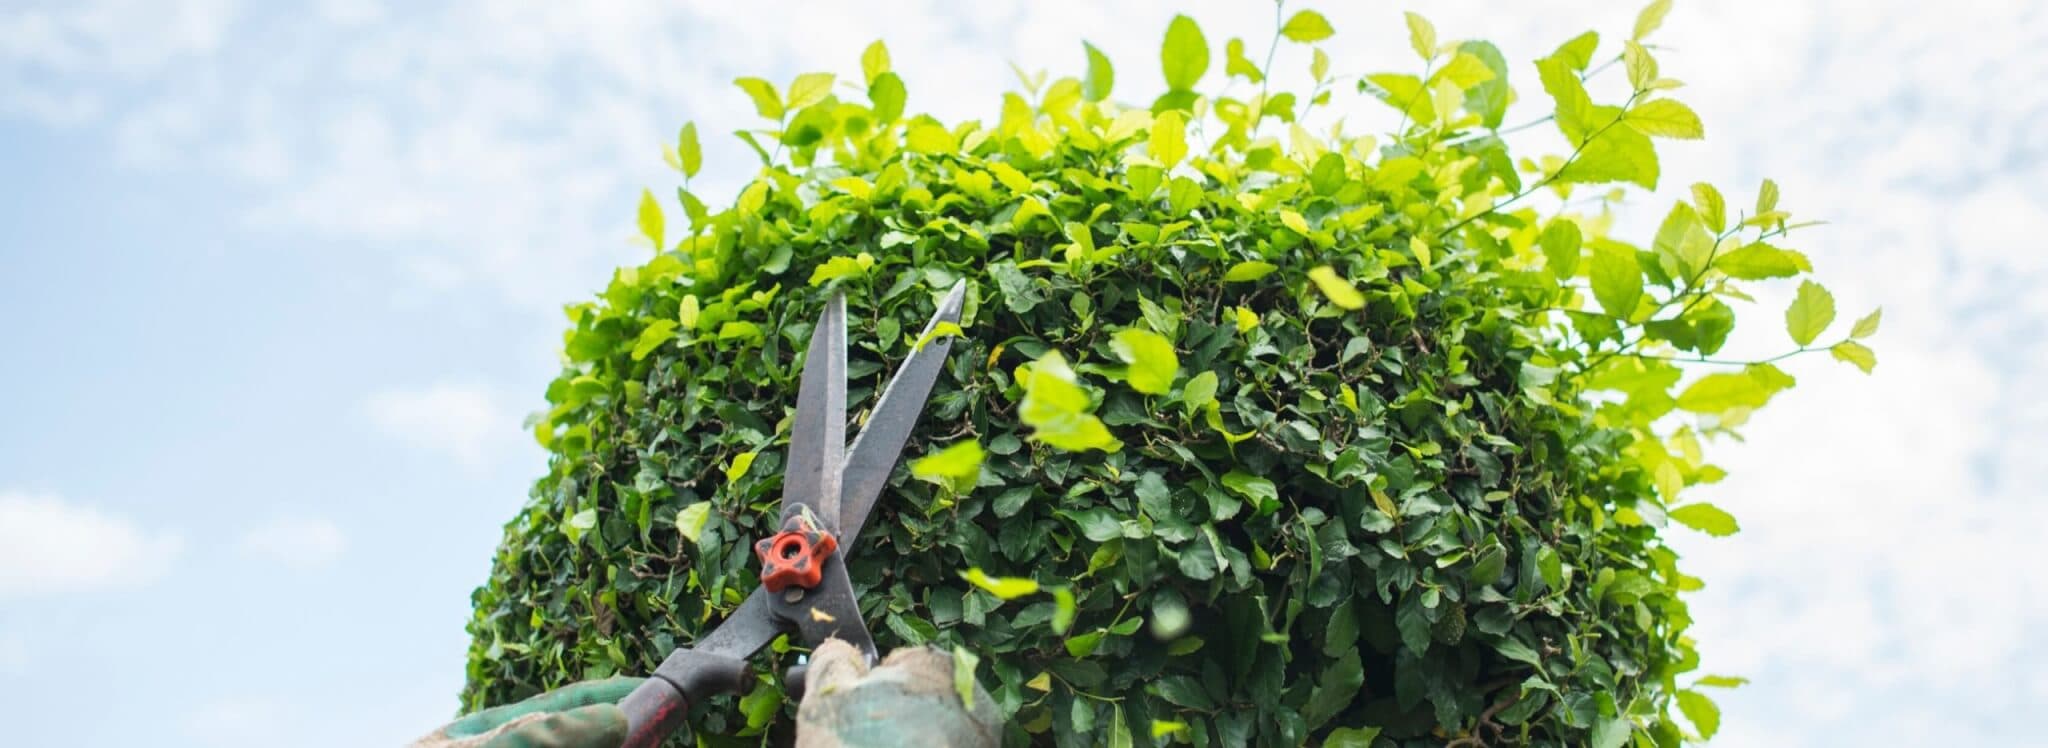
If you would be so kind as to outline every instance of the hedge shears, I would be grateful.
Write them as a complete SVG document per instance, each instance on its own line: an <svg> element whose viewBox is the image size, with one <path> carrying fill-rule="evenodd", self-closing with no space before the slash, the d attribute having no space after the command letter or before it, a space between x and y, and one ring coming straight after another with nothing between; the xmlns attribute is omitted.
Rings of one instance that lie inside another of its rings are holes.
<svg viewBox="0 0 2048 748"><path fill-rule="evenodd" d="M761 563L760 584L722 623L692 646L675 649L650 677L620 703L629 724L624 748L654 748L682 725L691 702L741 689L747 672L746 659L780 635L793 634L814 648L830 637L847 641L862 651L871 665L877 660L876 647L864 621L844 564L923 410L949 350L951 338L938 332L941 324L958 325L966 292L964 280L949 292L876 403L866 423L850 447L846 444L847 404L846 316L844 294L834 291L809 338L784 472L779 532L753 545ZM791 671L791 686L801 689L802 665Z"/></svg>

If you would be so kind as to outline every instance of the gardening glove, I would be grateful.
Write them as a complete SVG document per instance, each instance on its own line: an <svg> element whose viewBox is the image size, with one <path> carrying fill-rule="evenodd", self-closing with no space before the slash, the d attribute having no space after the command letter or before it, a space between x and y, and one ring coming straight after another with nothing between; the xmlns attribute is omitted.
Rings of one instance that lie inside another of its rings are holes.
<svg viewBox="0 0 2048 748"><path fill-rule="evenodd" d="M619 748L627 734L627 721L617 702L633 691L644 678L613 677L608 679L574 684L529 698L521 702L487 709L461 718L414 742L412 748Z"/></svg>
<svg viewBox="0 0 2048 748"><path fill-rule="evenodd" d="M976 681L971 705L964 703L955 687L953 656L934 647L908 647L894 651L878 666L869 670L863 652L843 641L830 638L813 651L805 678L805 694L798 709L797 748L891 748L898 746L951 746L955 748L996 748L1000 743L1002 727L1000 711Z"/></svg>

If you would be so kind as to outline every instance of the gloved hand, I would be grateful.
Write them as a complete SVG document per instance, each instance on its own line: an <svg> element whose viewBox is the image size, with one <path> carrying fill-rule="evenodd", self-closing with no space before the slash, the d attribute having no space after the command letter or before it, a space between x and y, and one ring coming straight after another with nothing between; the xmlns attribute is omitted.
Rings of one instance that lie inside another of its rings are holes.
<svg viewBox="0 0 2048 748"><path fill-rule="evenodd" d="M871 671L861 651L844 641L830 638L813 651L805 678L805 695L798 709L797 748L893 748L897 746L951 746L955 748L997 748L1002 728L999 708L977 682L973 707L965 706L954 686L952 656L933 647L902 648L893 652Z"/></svg>
<svg viewBox="0 0 2048 748"><path fill-rule="evenodd" d="M634 690L644 678L613 677L609 679L579 683L537 695L517 703L492 708L465 716L414 742L412 748L619 748L626 735L626 718L616 703Z"/></svg>

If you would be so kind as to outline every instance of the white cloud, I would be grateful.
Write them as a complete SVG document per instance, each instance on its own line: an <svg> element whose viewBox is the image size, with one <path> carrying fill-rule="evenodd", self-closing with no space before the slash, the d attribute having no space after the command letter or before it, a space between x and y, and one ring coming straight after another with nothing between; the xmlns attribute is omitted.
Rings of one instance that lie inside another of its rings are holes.
<svg viewBox="0 0 2048 748"><path fill-rule="evenodd" d="M251 529L242 536L239 545L244 553L299 568L316 568L330 565L345 552L348 544L346 535L338 525L328 519L301 517L274 519Z"/></svg>
<svg viewBox="0 0 2048 748"><path fill-rule="evenodd" d="M373 394L365 401L364 410L370 421L385 434L423 452L452 458L469 467L480 467L521 432L516 411L502 404L493 391L480 385L461 383L441 383L417 389L394 389Z"/></svg>
<svg viewBox="0 0 2048 748"><path fill-rule="evenodd" d="M129 519L53 496L0 491L0 600L37 597L102 588L128 587L149 583L163 574L182 549L183 542L174 532L146 530Z"/></svg>

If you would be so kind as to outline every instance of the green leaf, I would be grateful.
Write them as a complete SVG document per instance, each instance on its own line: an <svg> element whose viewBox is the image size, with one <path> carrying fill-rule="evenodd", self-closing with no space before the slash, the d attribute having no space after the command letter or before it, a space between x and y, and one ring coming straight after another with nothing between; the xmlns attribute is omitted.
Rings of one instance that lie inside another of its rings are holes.
<svg viewBox="0 0 2048 748"><path fill-rule="evenodd" d="M884 72L872 80L868 89L868 94L876 120L880 123L889 123L901 118L907 98L905 87L900 77L892 72Z"/></svg>
<svg viewBox="0 0 2048 748"><path fill-rule="evenodd" d="M1694 687L1701 687L1734 688L1745 685L1750 681L1746 678L1737 676L1707 675L1695 680Z"/></svg>
<svg viewBox="0 0 2048 748"><path fill-rule="evenodd" d="M1628 112L1624 122L1638 132L1648 136L1684 139L1698 139L1704 137L1703 125L1695 112L1682 103L1672 99L1658 99L1639 104Z"/></svg>
<svg viewBox="0 0 2048 748"><path fill-rule="evenodd" d="M1714 373L1703 376L1687 387L1677 398L1676 404L1679 409L1698 413L1719 414L1735 408L1753 409L1764 406L1772 396L1793 384L1792 378L1768 364L1751 366L1741 373Z"/></svg>
<svg viewBox="0 0 2048 748"><path fill-rule="evenodd" d="M693 177L702 169L702 153L697 131L693 121L685 124L679 132L677 150L681 170L686 178Z"/></svg>
<svg viewBox="0 0 2048 748"><path fill-rule="evenodd" d="M1292 41L1304 43L1310 43L1329 38L1334 35L1334 30L1323 15L1313 10L1302 10L1293 15L1281 28L1281 34Z"/></svg>
<svg viewBox="0 0 2048 748"><path fill-rule="evenodd" d="M1633 319L1638 304L1643 294L1643 279L1635 249L1618 243L1602 242L1594 245L1589 276L1593 295L1607 313L1623 320Z"/></svg>
<svg viewBox="0 0 2048 748"><path fill-rule="evenodd" d="M1634 25L1632 40L1639 41L1644 39L1660 27L1672 4L1671 0L1655 0L1640 11Z"/></svg>
<svg viewBox="0 0 2048 748"><path fill-rule="evenodd" d="M658 319L649 323L638 336L630 357L636 361L642 360L664 343L676 337L677 320L669 319Z"/></svg>
<svg viewBox="0 0 2048 748"><path fill-rule="evenodd" d="M1003 600L1008 600L1037 593L1041 586L1033 579L1013 577L992 577L976 566L960 573L961 578L978 588L982 589Z"/></svg>
<svg viewBox="0 0 2048 748"><path fill-rule="evenodd" d="M1659 175L1659 163L1653 146L1648 137L1628 127L1609 127L1587 142L1577 157L1557 173L1558 182L1593 184L1616 182L1634 183L1648 189L1655 189Z"/></svg>
<svg viewBox="0 0 2048 748"><path fill-rule="evenodd" d="M1226 45L1226 75L1232 75L1241 76L1251 83L1256 84L1264 81L1264 76L1258 65L1245 56L1243 39L1238 38L1231 38Z"/></svg>
<svg viewBox="0 0 2048 748"><path fill-rule="evenodd" d="M1881 322L1882 308L1877 308L1867 315L1857 320L1852 327L1850 337L1856 339L1867 338L1877 333Z"/></svg>
<svg viewBox="0 0 2048 748"><path fill-rule="evenodd" d="M1833 322L1835 315L1835 307L1832 295L1819 284L1809 280L1802 282L1793 301L1785 312L1786 330L1795 343L1803 347L1813 342Z"/></svg>
<svg viewBox="0 0 2048 748"><path fill-rule="evenodd" d="M1780 190L1774 180L1765 179L1761 184L1755 205L1755 212L1760 215L1775 211L1780 195Z"/></svg>
<svg viewBox="0 0 2048 748"><path fill-rule="evenodd" d="M1103 101L1110 95L1114 84L1114 71L1110 59L1093 45L1083 41L1087 62L1087 66L1083 84L1083 96L1085 100L1093 102Z"/></svg>
<svg viewBox="0 0 2048 748"><path fill-rule="evenodd" d="M963 337L964 332L959 325L948 321L938 321L931 330L921 335L913 344L913 352L921 351L932 341L944 338Z"/></svg>
<svg viewBox="0 0 2048 748"><path fill-rule="evenodd" d="M707 525L711 509L710 501L698 501L685 506L675 514L674 523L679 533L693 546L697 543Z"/></svg>
<svg viewBox="0 0 2048 748"><path fill-rule="evenodd" d="M774 84L764 79L753 77L742 77L734 81L753 101L757 111L763 118L780 121L784 113L782 100Z"/></svg>
<svg viewBox="0 0 2048 748"><path fill-rule="evenodd" d="M1134 390L1149 394L1167 394L1179 370L1179 361L1171 341L1156 333L1144 329L1130 328L1116 332L1111 343L1112 350L1128 364L1127 381Z"/></svg>
<svg viewBox="0 0 2048 748"><path fill-rule="evenodd" d="M1025 424L1034 428L1031 439L1065 451L1082 451L1093 449L1116 451L1122 445L1098 418L1085 412L1091 399L1057 350L1049 352L1021 369L1018 378L1025 392L1019 413Z"/></svg>
<svg viewBox="0 0 2048 748"><path fill-rule="evenodd" d="M1263 261L1252 260L1235 263L1227 270L1222 279L1226 282L1243 282L1257 280L1277 270L1277 266Z"/></svg>
<svg viewBox="0 0 2048 748"><path fill-rule="evenodd" d="M1806 257L1799 252L1781 249L1764 242L1758 241L1718 256L1712 266L1735 279L1754 280L1789 277L1812 270Z"/></svg>
<svg viewBox="0 0 2048 748"><path fill-rule="evenodd" d="M1373 743L1380 735L1382 728L1376 727L1365 727L1361 728L1343 727L1332 731L1322 744L1322 748L1371 748Z"/></svg>
<svg viewBox="0 0 2048 748"><path fill-rule="evenodd" d="M1717 733L1720 721L1720 712L1717 705L1708 697L1696 691L1682 689L1675 692L1676 700L1683 714L1698 730L1701 738L1710 739Z"/></svg>
<svg viewBox="0 0 2048 748"><path fill-rule="evenodd" d="M975 673L981 657L976 653L955 645L953 649L953 677L955 690L965 707L971 712L974 708L977 685Z"/></svg>
<svg viewBox="0 0 2048 748"><path fill-rule="evenodd" d="M1366 299L1350 281L1340 276L1330 267L1326 265L1311 269L1308 275L1317 287L1334 305L1347 310L1356 310L1364 307Z"/></svg>
<svg viewBox="0 0 2048 748"><path fill-rule="evenodd" d="M1071 657L1078 658L1086 658L1095 651L1105 636L1105 632L1099 630L1070 637L1065 640L1063 645Z"/></svg>
<svg viewBox="0 0 2048 748"><path fill-rule="evenodd" d="M1422 16L1413 12L1404 12L1412 49L1424 60L1432 59L1435 55L1437 46L1437 33L1432 23Z"/></svg>
<svg viewBox="0 0 2048 748"><path fill-rule="evenodd" d="M1329 667L1322 672L1307 702L1302 709L1301 716L1311 730L1315 730L1345 709L1358 695L1364 680L1363 666L1358 649L1352 648L1347 650Z"/></svg>
<svg viewBox="0 0 2048 748"><path fill-rule="evenodd" d="M1189 731L1189 725L1181 721L1155 720L1151 721L1151 735L1156 740L1171 734Z"/></svg>
<svg viewBox="0 0 2048 748"><path fill-rule="evenodd" d="M644 189L638 208L637 223L643 236L648 239L658 253L664 249L664 238L665 219L662 209L649 190Z"/></svg>
<svg viewBox="0 0 2048 748"><path fill-rule="evenodd" d="M815 267L808 283L812 286L817 286L832 280L849 277L860 277L875 265L875 258L867 252L862 252L853 257L841 256L833 257Z"/></svg>
<svg viewBox="0 0 2048 748"><path fill-rule="evenodd" d="M984 454L983 449L977 441L970 439L953 445L915 460L911 465L912 476L946 488L957 494L963 494L972 489L980 477Z"/></svg>
<svg viewBox="0 0 2048 748"><path fill-rule="evenodd" d="M1170 169L1179 163L1188 152L1185 136L1185 117L1177 110L1169 110L1158 115L1152 123L1148 145L1151 155L1162 167Z"/></svg>
<svg viewBox="0 0 2048 748"><path fill-rule="evenodd" d="M746 474L758 455L758 450L753 450L735 455L725 471L726 485L730 487Z"/></svg>
<svg viewBox="0 0 2048 748"><path fill-rule="evenodd" d="M597 525L597 513L595 509L584 509L572 515L562 526L564 534L569 537L571 544L579 544L582 536Z"/></svg>
<svg viewBox="0 0 2048 748"><path fill-rule="evenodd" d="M1055 634L1065 634L1070 628L1077 614L1077 603L1073 590L1068 587L1058 587L1051 589L1055 599L1055 611L1050 621L1050 627Z"/></svg>
<svg viewBox="0 0 2048 748"><path fill-rule="evenodd" d="M1721 194L1713 185L1703 182L1693 184L1691 190L1696 211L1706 228L1717 233L1726 230L1726 214L1725 203Z"/></svg>
<svg viewBox="0 0 2048 748"><path fill-rule="evenodd" d="M1263 515L1268 513L1278 506L1278 498L1277 487L1271 480L1245 472L1234 470L1222 476L1222 481L1226 488L1251 500L1254 506L1260 507L1258 514Z"/></svg>
<svg viewBox="0 0 2048 748"><path fill-rule="evenodd" d="M823 72L813 72L798 75L790 85L785 106L786 111L796 111L820 102L829 96L832 84L836 79L835 74Z"/></svg>
<svg viewBox="0 0 2048 748"><path fill-rule="evenodd" d="M1843 341L1831 347L1830 352L1835 359L1853 364L1863 372L1867 374L1872 372L1877 362L1873 351L1865 345L1852 341Z"/></svg>
<svg viewBox="0 0 2048 748"><path fill-rule="evenodd" d="M891 70L891 58L884 42L878 39L866 47L861 56L861 62L864 79L871 86L879 76Z"/></svg>
<svg viewBox="0 0 2048 748"><path fill-rule="evenodd" d="M1728 536L1736 533L1739 529L1736 519L1725 511L1709 503L1694 503L1674 508L1668 511L1669 518L1684 525L1716 537Z"/></svg>
<svg viewBox="0 0 2048 748"><path fill-rule="evenodd" d="M1538 242L1552 272L1560 281L1575 277L1579 263L1582 244L1582 234L1576 222L1566 218L1558 218L1549 222L1539 235Z"/></svg>
<svg viewBox="0 0 2048 748"><path fill-rule="evenodd" d="M1209 65L1209 49L1205 38L1197 23L1187 15L1176 15L1169 25L1162 48L1161 57L1165 81L1170 89L1178 91L1192 91L1195 85L1206 72Z"/></svg>
<svg viewBox="0 0 2048 748"><path fill-rule="evenodd" d="M1214 402L1219 380L1214 371L1203 370L1190 378L1183 387L1182 400L1184 411L1192 413Z"/></svg>
<svg viewBox="0 0 2048 748"><path fill-rule="evenodd" d="M1592 748L1620 748L1627 742L1632 731L1632 723L1625 714L1609 720L1602 720L1593 726L1591 744Z"/></svg>

